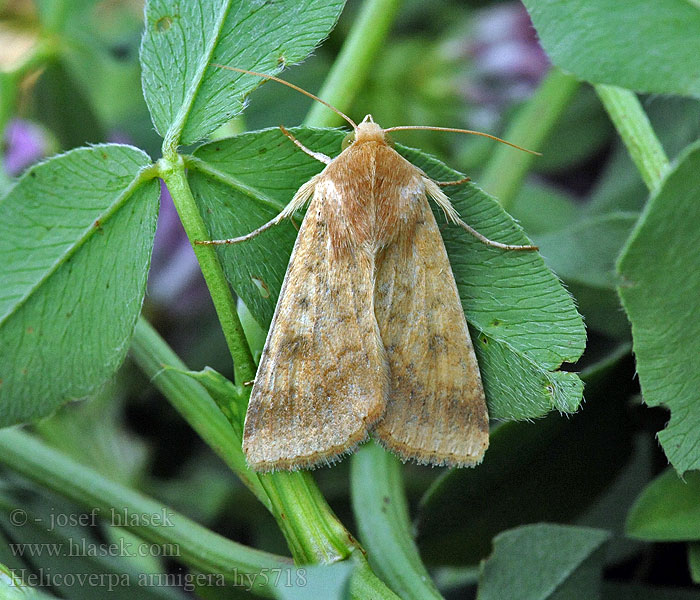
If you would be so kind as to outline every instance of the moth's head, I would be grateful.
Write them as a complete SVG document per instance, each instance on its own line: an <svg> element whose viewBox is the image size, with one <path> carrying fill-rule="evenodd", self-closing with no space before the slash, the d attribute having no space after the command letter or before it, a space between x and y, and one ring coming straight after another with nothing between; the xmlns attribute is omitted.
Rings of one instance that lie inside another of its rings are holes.
<svg viewBox="0 0 700 600"><path fill-rule="evenodd" d="M368 114L357 126L353 132L347 135L343 142L343 150L352 144L356 144L370 142L386 143L391 144L389 137L381 127L373 120L372 116Z"/></svg>

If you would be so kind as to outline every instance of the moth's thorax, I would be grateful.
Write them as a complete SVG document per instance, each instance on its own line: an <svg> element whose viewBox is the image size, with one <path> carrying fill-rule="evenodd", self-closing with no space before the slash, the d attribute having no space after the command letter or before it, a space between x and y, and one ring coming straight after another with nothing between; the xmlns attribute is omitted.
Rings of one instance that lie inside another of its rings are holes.
<svg viewBox="0 0 700 600"><path fill-rule="evenodd" d="M355 141L334 160L330 163L321 176L317 188L325 205L331 244L339 249L361 245L373 253L393 242L410 236L409 229L415 225L415 213L419 205L418 199L426 192L421 172L386 143L381 129L376 123L363 121L358 127ZM381 139L371 139L372 128L376 128L376 135L381 135Z"/></svg>
<svg viewBox="0 0 700 600"><path fill-rule="evenodd" d="M361 144L367 142L371 142L386 143L386 135L381 127L373 121L371 115L367 115L363 121L358 125L355 131L355 140L354 144Z"/></svg>

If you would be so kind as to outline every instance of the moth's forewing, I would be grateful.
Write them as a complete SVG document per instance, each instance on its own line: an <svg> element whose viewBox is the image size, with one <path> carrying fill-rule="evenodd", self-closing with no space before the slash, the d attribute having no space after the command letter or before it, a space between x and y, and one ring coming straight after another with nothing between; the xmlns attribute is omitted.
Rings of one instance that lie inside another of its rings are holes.
<svg viewBox="0 0 700 600"><path fill-rule="evenodd" d="M413 459L420 463L456 466L468 466L480 462L488 445L488 417L480 374L452 271L441 236L424 191L418 183L403 208L402 220L410 225L402 237L386 247L377 257L377 277L375 291L375 312L388 359L391 380L386 412L374 429L381 443L404 459Z"/></svg>
<svg viewBox="0 0 700 600"><path fill-rule="evenodd" d="M373 260L366 247L358 246L349 234L335 232L342 237L331 243L329 228L335 230L339 224L337 211L343 204L332 181L321 176L301 227L289 265L259 367L246 416L243 447L251 467L259 471L306 468L332 461L366 438L368 429L383 414L388 386L387 366L372 305L373 291Z"/></svg>

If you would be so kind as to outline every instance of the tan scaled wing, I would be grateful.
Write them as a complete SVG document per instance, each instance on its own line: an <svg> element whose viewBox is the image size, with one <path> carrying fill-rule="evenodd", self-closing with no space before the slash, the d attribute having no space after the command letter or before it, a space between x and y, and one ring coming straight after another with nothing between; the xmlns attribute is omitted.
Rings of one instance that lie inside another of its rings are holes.
<svg viewBox="0 0 700 600"><path fill-rule="evenodd" d="M385 415L374 428L380 443L404 459L411 459L423 464L467 466L479 463L488 445L488 417L480 374L454 278L441 235L425 194L422 190L410 201L412 217L410 222L413 229L391 244L377 257L377 278L375 290L375 311L390 368L390 389Z"/></svg>
<svg viewBox="0 0 700 600"><path fill-rule="evenodd" d="M306 468L332 461L342 454L350 451L367 437L369 428L383 414L388 388L388 368L373 309L373 258L367 250L347 238L334 245L329 234L329 219L337 219L334 209L339 199L327 197L335 190L333 185L316 185L315 193L301 227L290 261L254 384L246 416L243 446L249 465L259 471ZM335 220L330 226L337 228Z"/></svg>

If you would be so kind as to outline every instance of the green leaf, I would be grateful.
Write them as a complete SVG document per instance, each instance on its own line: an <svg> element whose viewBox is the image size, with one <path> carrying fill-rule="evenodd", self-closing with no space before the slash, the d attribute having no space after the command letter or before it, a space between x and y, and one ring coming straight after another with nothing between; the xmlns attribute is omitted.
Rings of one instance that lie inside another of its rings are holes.
<svg viewBox="0 0 700 600"><path fill-rule="evenodd" d="M691 576L694 583L700 583L700 542L693 542L688 544L688 563Z"/></svg>
<svg viewBox="0 0 700 600"><path fill-rule="evenodd" d="M123 91L139 88L141 72L138 57L138 41L142 27L142 21L135 12L122 3L106 6L90 0L53 0L44 3L39 15L47 39L45 43L51 64L47 72L42 74L39 84L42 94L37 107L38 117L45 120L47 112L51 119L50 128L59 132L62 141L66 147L81 145L88 141L104 141L104 131L117 129L121 132L128 130L131 138L146 142L150 146L157 137L152 130L147 108L142 95ZM135 122L143 129L143 133L136 132Z"/></svg>
<svg viewBox="0 0 700 600"><path fill-rule="evenodd" d="M42 74L34 91L34 114L59 140L62 148L69 149L89 143L101 142L106 138L103 128L89 100L84 91L71 76L65 64L57 60L48 66Z"/></svg>
<svg viewBox="0 0 700 600"><path fill-rule="evenodd" d="M626 525L626 533L630 536L641 539L657 541L700 541L700 472L692 471L685 474L684 480L680 479L675 471L669 468L660 475L646 487L630 510Z"/></svg>
<svg viewBox="0 0 700 600"><path fill-rule="evenodd" d="M538 524L521 527L498 535L494 540L494 552L482 565L477 600L501 600L505 598L517 598L521 600L543 600L548 599L571 600L589 600L600 596L603 555L602 549L610 534L602 530L546 524Z"/></svg>
<svg viewBox="0 0 700 600"><path fill-rule="evenodd" d="M0 273L3 283L0 298L0 422L4 426L45 416L65 402L91 395L114 373L123 360L143 299L158 206L159 188L157 181L142 181L140 171L151 162L143 152L129 146L105 145L75 150L56 157L29 170L0 202Z"/></svg>
<svg viewBox="0 0 700 600"><path fill-rule="evenodd" d="M700 468L700 443L697 433L700 429L700 405L697 391L700 387L700 372L697 368L696 357L700 352L700 322L697 317L700 307L700 254L696 251L700 244L700 168L700 144L696 143L687 150L668 173L656 193L652 195L619 260L618 271L622 279L618 292L632 325L633 344L644 401L650 406L666 405L672 412L668 427L657 435L668 458L679 473Z"/></svg>
<svg viewBox="0 0 700 600"><path fill-rule="evenodd" d="M543 155L532 163L533 170L539 173L553 173L560 172L584 161L601 152L609 141L613 130L610 121L592 87L582 85L559 119L553 131L549 133L541 147L537 148Z"/></svg>
<svg viewBox="0 0 700 600"><path fill-rule="evenodd" d="M606 214L610 212L640 212L648 196L648 189L645 185L626 148L620 139L613 144L611 155L607 161L599 178L591 192L585 207L586 214L590 216Z"/></svg>
<svg viewBox="0 0 700 600"><path fill-rule="evenodd" d="M358 528L360 539L368 553L370 564L375 572L404 600L438 599L442 598L421 560L413 536L403 484L401 463L396 457L370 441L352 457L351 472L351 486L353 509Z"/></svg>
<svg viewBox="0 0 700 600"><path fill-rule="evenodd" d="M644 585L613 582L603 582L603 600L700 600L700 593L692 589L666 586L650 586Z"/></svg>
<svg viewBox="0 0 700 600"><path fill-rule="evenodd" d="M13 574L11 570L4 565L0 563L0 600L45 600L56 597L44 593L35 587L31 587Z"/></svg>
<svg viewBox="0 0 700 600"><path fill-rule="evenodd" d="M206 367L201 372L186 371L185 374L202 384L227 418L233 428L237 439L242 440L243 436L243 426L247 404L247 394L242 393L230 380L210 367Z"/></svg>
<svg viewBox="0 0 700 600"><path fill-rule="evenodd" d="M172 0L152 0L147 3L145 30L141 48L142 80L144 93L155 127L161 135L175 144L187 144L202 139L241 111L244 106L245 96L264 81L258 77L236 73L212 66L212 62L272 74L278 73L285 65L300 62L326 37L334 25L344 5L344 0L281 0L274 2L242 0L226 0L179 2Z"/></svg>
<svg viewBox="0 0 700 600"><path fill-rule="evenodd" d="M447 471L432 484L421 501L416 521L419 545L426 560L443 564L448 556L451 564L473 564L488 553L492 537L502 531L522 524L540 521L569 522L593 504L626 466L627 459L631 456L633 431L626 409L627 400L635 392L630 365L620 361L619 354L611 362L586 377L586 402L580 413L568 418L553 414L533 423L505 423L494 431L482 464L477 469L458 469ZM610 392L611 382L615 382L615 393Z"/></svg>
<svg viewBox="0 0 700 600"><path fill-rule="evenodd" d="M700 97L700 61L696 60L700 53L700 6L692 0L667 0L660 2L653 0L524 0L544 48L555 65L587 81L615 85L640 92L653 93L667 93Z"/></svg>
<svg viewBox="0 0 700 600"><path fill-rule="evenodd" d="M345 600L348 596L350 577L355 567L351 561L344 561L329 565L322 565L292 569L283 569L278 583L274 587L276 597L280 600L311 600L323 598L325 600ZM275 577L277 573L269 573L271 578Z"/></svg>
<svg viewBox="0 0 700 600"><path fill-rule="evenodd" d="M526 232L532 236L558 230L567 226L578 219L580 215L580 208L571 197L556 188L537 182L526 181L523 184L509 209L510 214L518 221Z"/></svg>
<svg viewBox="0 0 700 600"><path fill-rule="evenodd" d="M622 246L638 217L638 213L608 213L601 216L595 216L582 219L569 227L537 237L537 242L548 265L561 277L567 281L573 281L600 289L614 289L617 282L615 267L616 260Z"/></svg>
<svg viewBox="0 0 700 600"><path fill-rule="evenodd" d="M486 246L456 226L443 226L443 236L464 306L473 331L491 415L496 418L522 419L540 416L555 408L568 413L577 409L583 388L576 374L556 371L562 362L576 362L585 344L585 329L569 295L535 252L506 252ZM190 186L213 240L246 234L275 216L304 182L320 171L323 165L298 150L276 129L249 133L203 145L188 162ZM285 223L243 244L218 248L228 280L256 318L264 327L270 323L296 234L291 223ZM471 184L451 191L453 203L465 221L490 238L515 244L527 241L521 230L493 199ZM295 127L293 134L309 148L332 155L338 153L344 131ZM436 180L456 180L462 176L418 151L398 147L406 157ZM444 223L444 216L434 207L439 223Z"/></svg>
<svg viewBox="0 0 700 600"><path fill-rule="evenodd" d="M125 377L116 377L100 390L90 401L66 405L51 416L34 423L34 428L44 441L80 462L107 475L113 480L126 484L136 484L146 467L148 456L146 442L142 437L137 437L124 427L123 421Z"/></svg>
<svg viewBox="0 0 700 600"><path fill-rule="evenodd" d="M134 45L120 44L120 51L128 52L127 56L117 58L105 42L94 35L86 36L85 32L97 26L94 19L79 21L81 29L74 32L75 38L63 51L61 59L75 85L84 92L92 108L103 127L131 133L149 142L158 138L153 131L145 101L141 94L123 94L124 89L139 89L141 72ZM137 127L131 121L136 121Z"/></svg>
<svg viewBox="0 0 700 600"><path fill-rule="evenodd" d="M621 310L616 290L617 278L615 266L618 255L638 217L636 213L611 212L604 215L583 218L567 227L535 237L535 241L550 268L562 278L575 295L588 326L613 336L621 337L628 336L629 324Z"/></svg>
<svg viewBox="0 0 700 600"><path fill-rule="evenodd" d="M246 304L239 298L237 304L237 312L246 336L246 340L253 356L254 362L258 365L266 339L266 332L255 319L250 312Z"/></svg>

